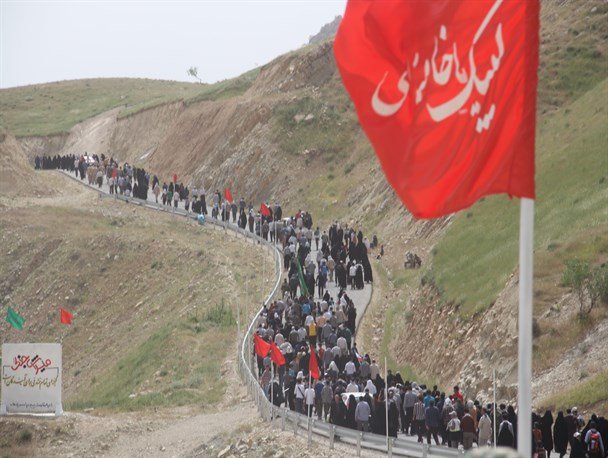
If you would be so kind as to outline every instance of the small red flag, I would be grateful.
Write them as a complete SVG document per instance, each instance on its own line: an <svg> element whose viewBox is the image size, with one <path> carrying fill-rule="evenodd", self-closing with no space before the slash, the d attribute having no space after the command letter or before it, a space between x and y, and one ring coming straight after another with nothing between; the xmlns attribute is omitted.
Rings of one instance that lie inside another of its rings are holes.
<svg viewBox="0 0 608 458"><path fill-rule="evenodd" d="M267 342L262 339L258 334L254 334L254 347L255 351L258 356L263 358L267 356L271 348L271 345Z"/></svg>
<svg viewBox="0 0 608 458"><path fill-rule="evenodd" d="M234 202L233 201L233 198L231 192L229 188L225 188L224 193L225 199L230 203Z"/></svg>
<svg viewBox="0 0 608 458"><path fill-rule="evenodd" d="M277 366L281 366L287 363L284 356L280 350L276 343L272 342L270 348L272 362L273 361Z"/></svg>
<svg viewBox="0 0 608 458"><path fill-rule="evenodd" d="M266 216L266 217L271 215L271 212L267 205L264 203L262 203L260 207L260 212L262 216Z"/></svg>
<svg viewBox="0 0 608 458"><path fill-rule="evenodd" d="M66 310L62 308L60 308L60 322L63 324L72 324L72 320L73 316L71 313Z"/></svg>
<svg viewBox="0 0 608 458"><path fill-rule="evenodd" d="M398 1L349 0L334 43L336 62L346 88L354 102L361 125L373 146L389 183L413 215L419 218L438 217L466 208L485 195L503 193L513 196L535 198L534 168L535 123L539 36L539 0L514 1L492 0L461 1L445 0L421 1L408 0Z"/></svg>
<svg viewBox="0 0 608 458"><path fill-rule="evenodd" d="M312 378L316 380L320 380L320 373L317 359L316 354L314 350L314 348L311 344L310 348L309 369Z"/></svg>

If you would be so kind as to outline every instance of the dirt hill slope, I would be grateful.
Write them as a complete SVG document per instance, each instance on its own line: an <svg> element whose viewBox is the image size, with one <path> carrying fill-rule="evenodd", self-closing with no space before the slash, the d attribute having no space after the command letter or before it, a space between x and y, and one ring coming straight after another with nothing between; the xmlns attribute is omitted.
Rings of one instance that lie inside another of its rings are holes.
<svg viewBox="0 0 608 458"><path fill-rule="evenodd" d="M21 145L12 135L0 132L0 195L11 196L22 195L40 195L47 194L50 188L38 180L32 166L29 161Z"/></svg>
<svg viewBox="0 0 608 458"><path fill-rule="evenodd" d="M35 341L64 343L64 406L69 410L91 407L109 407L120 410L156 406L205 403L209 407L222 398L226 388L221 381L221 366L236 344L236 307L239 302L245 318L255 309L265 290L255 267L263 259L257 249L209 226L201 228L193 221L153 212L109 200L100 201L95 192L85 191L65 177L59 177L64 195L37 199L0 197L4 207L0 209L0 258L0 297L3 306L11 306L26 318L25 330L4 329L3 340L7 342ZM58 322L59 306L74 314L74 324L66 327ZM34 177L43 183L56 172L39 172ZM249 289L240 288L245 283Z"/></svg>

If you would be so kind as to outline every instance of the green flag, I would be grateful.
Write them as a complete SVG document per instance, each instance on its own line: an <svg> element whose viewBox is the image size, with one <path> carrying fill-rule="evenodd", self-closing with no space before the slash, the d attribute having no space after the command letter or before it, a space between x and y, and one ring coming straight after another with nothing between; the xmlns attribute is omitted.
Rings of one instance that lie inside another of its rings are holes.
<svg viewBox="0 0 608 458"><path fill-rule="evenodd" d="M10 325L19 330L22 330L25 319L9 306L8 308L6 320Z"/></svg>
<svg viewBox="0 0 608 458"><path fill-rule="evenodd" d="M306 296L308 295L308 291L305 279L303 274L302 267L300 263L299 259L296 259L298 268L298 276L300 285L301 295Z"/></svg>

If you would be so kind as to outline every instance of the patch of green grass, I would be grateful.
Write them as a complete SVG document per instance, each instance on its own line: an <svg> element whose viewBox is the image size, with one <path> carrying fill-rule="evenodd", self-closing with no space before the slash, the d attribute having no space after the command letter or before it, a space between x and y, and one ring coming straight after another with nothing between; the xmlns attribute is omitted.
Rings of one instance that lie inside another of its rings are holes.
<svg viewBox="0 0 608 458"><path fill-rule="evenodd" d="M346 157L353 144L352 127L340 111L337 105L328 103L324 98L315 98L307 96L301 96L289 103L276 106L273 115L276 122L275 139L284 151L292 155L301 154L305 149L316 155L320 155L329 160Z"/></svg>
<svg viewBox="0 0 608 458"><path fill-rule="evenodd" d="M541 401L540 404L543 408L551 408L555 410L564 410L573 406L582 407L593 406L601 402L607 404L608 398L608 369L607 369L559 393L553 395Z"/></svg>
<svg viewBox="0 0 608 458"><path fill-rule="evenodd" d="M146 79L112 78L73 80L5 89L0 89L0 126L17 137L51 135L65 132L78 123L114 108L122 108L117 118L121 118L168 103L183 100L186 105L206 100L222 100L242 94L249 88L259 73L259 69L254 69L238 77L213 84L204 84Z"/></svg>
<svg viewBox="0 0 608 458"><path fill-rule="evenodd" d="M564 105L575 100L596 85L606 77L606 58L608 50L608 33L607 8L604 2L597 0L590 0L584 3L572 2L544 2L541 9L541 53L539 73L539 111L544 112Z"/></svg>
<svg viewBox="0 0 608 458"><path fill-rule="evenodd" d="M259 74L260 69L256 68L245 73L235 78L224 80L208 86L198 94L184 100L186 106L203 101L215 101L228 99L245 93L251 86Z"/></svg>
<svg viewBox="0 0 608 458"><path fill-rule="evenodd" d="M389 350L389 346L397 332L396 327L411 317L411 313L407 306L405 296L402 296L400 299L390 303L386 312L385 317L384 330L379 348L381 358L380 365L384 366L384 357L386 357L388 366L394 373L399 372L404 380L420 380L410 365L406 364L402 364L396 361ZM394 287L401 288L407 284L416 283L415 277L418 275L413 271L400 273L395 277L389 277L388 273L383 265L378 264L375 269L376 276L375 281L383 283L383 287L389 289L389 282ZM427 384L431 381L427 380Z"/></svg>
<svg viewBox="0 0 608 458"><path fill-rule="evenodd" d="M608 79L569 107L571 111L558 113L548 119L541 119L538 128L537 153L537 197L535 209L535 248L536 264L540 259L545 262L562 255L572 246L584 246L588 258L595 258L603 251L608 239L607 232L606 203L608 199L608 186L598 183L608 166L606 151L608 132L606 128L606 108L604 101L608 99ZM505 196L491 196L473 207L474 218L467 218L464 212L459 213L446 235L439 243L432 263L437 284L443 289L447 299L460 303L462 316L469 317L491 305L517 266L518 246L519 199L510 200ZM536 280L544 270L542 265L535 265ZM597 230L601 232L584 243L587 235ZM568 131L562 128L565 120L573 126Z"/></svg>
<svg viewBox="0 0 608 458"><path fill-rule="evenodd" d="M68 409L77 410L92 407L103 407L118 410L136 410L149 407L199 404L211 405L221 399L225 386L221 381L220 368L227 351L226 342L233 331L233 326L228 326L227 314L222 311L218 312L212 309L204 316L212 321L212 325L200 334L192 330L190 326L166 325L152 335L145 341L127 352L107 373L100 375L90 389L65 403ZM159 374L155 383L150 382ZM164 365L168 368L159 371Z"/></svg>
<svg viewBox="0 0 608 458"><path fill-rule="evenodd" d="M0 90L0 124L15 136L48 135L67 131L76 124L113 108L124 107L129 110L153 103L161 103L191 97L207 87L200 84L144 79L109 78L107 79L88 79L58 82L5 89Z"/></svg>

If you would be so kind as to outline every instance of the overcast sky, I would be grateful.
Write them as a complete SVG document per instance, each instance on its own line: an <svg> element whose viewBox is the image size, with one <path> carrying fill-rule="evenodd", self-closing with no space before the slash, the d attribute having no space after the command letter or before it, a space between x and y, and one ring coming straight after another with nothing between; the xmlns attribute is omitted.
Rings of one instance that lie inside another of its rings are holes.
<svg viewBox="0 0 608 458"><path fill-rule="evenodd" d="M325 24L344 11L346 0L304 0L248 1L242 0L192 1L55 1L0 0L0 88L61 80L97 77L133 77L193 81L185 72L191 66L196 66L203 81L211 82L236 76L302 45Z"/></svg>

